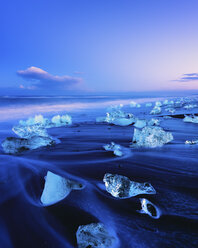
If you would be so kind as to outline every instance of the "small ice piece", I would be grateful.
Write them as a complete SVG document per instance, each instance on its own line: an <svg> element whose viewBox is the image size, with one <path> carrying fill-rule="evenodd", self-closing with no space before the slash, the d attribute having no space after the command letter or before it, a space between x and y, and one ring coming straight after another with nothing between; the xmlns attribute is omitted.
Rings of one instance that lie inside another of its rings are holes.
<svg viewBox="0 0 198 248"><path fill-rule="evenodd" d="M10 154L14 154L22 152L26 150L31 150L36 149L40 147L46 146L50 146L56 143L55 142L52 138L49 137L35 136L29 139L10 137L6 138L2 143L2 145L4 152Z"/></svg>
<svg viewBox="0 0 198 248"><path fill-rule="evenodd" d="M33 124L35 125L31 125L23 126L22 125L14 126L12 129L12 131L18 135L18 136L22 138L26 138L28 139L34 136L39 136L48 137L48 134L45 128L39 124Z"/></svg>
<svg viewBox="0 0 198 248"><path fill-rule="evenodd" d="M160 114L161 112L161 107L157 106L156 106L151 110L150 114Z"/></svg>
<svg viewBox="0 0 198 248"><path fill-rule="evenodd" d="M136 107L139 108L141 107L141 104L137 104Z"/></svg>
<svg viewBox="0 0 198 248"><path fill-rule="evenodd" d="M163 116L164 119L172 119L172 117L167 115L168 116Z"/></svg>
<svg viewBox="0 0 198 248"><path fill-rule="evenodd" d="M70 125L72 124L72 120L70 116L69 115L65 115L59 116L61 115L57 115L53 117L52 117L51 121L53 125L54 124L55 127L59 127L63 126Z"/></svg>
<svg viewBox="0 0 198 248"><path fill-rule="evenodd" d="M164 131L161 127L155 127L147 126L140 130L135 128L132 142L132 146L142 147L146 147L151 148L160 147L167 143L168 143L173 140L173 136L172 133Z"/></svg>
<svg viewBox="0 0 198 248"><path fill-rule="evenodd" d="M103 147L106 151L110 151L114 153L114 155L118 156L122 156L123 155L122 150L120 145L114 143L114 142L110 142L112 143L103 146Z"/></svg>
<svg viewBox="0 0 198 248"><path fill-rule="evenodd" d="M120 118L116 119L112 120L113 121L109 123L111 123L118 126L128 126L134 123L135 122L134 118Z"/></svg>
<svg viewBox="0 0 198 248"><path fill-rule="evenodd" d="M82 225L78 227L78 229L76 233L78 248L110 248L114 247L116 239L112 236L110 234L103 224L101 223L93 223L86 225Z"/></svg>
<svg viewBox="0 0 198 248"><path fill-rule="evenodd" d="M41 201L44 205L49 206L47 205L52 205L62 200L73 190L79 190L83 189L83 185L81 183L67 179L51 172L49 170L45 178L45 182L44 189L41 196Z"/></svg>
<svg viewBox="0 0 198 248"><path fill-rule="evenodd" d="M191 140L187 140L186 139L185 144L191 145L198 144L198 140L194 140L190 141Z"/></svg>
<svg viewBox="0 0 198 248"><path fill-rule="evenodd" d="M134 114L126 113L120 109L123 107L119 105L115 105L117 106L112 106L109 108L108 109L109 112L106 113L106 117L104 118L98 117L96 120L96 122L105 122L116 125L121 126L127 126L132 124L135 123L135 117L132 115Z"/></svg>
<svg viewBox="0 0 198 248"><path fill-rule="evenodd" d="M198 116L191 115L193 116L185 116L183 120L185 122L198 123Z"/></svg>
<svg viewBox="0 0 198 248"><path fill-rule="evenodd" d="M163 105L168 105L169 103L169 101L167 99L163 101Z"/></svg>
<svg viewBox="0 0 198 248"><path fill-rule="evenodd" d="M137 104L135 101L131 101L130 103L130 107L133 108L134 108L138 105Z"/></svg>
<svg viewBox="0 0 198 248"><path fill-rule="evenodd" d="M171 114L175 113L176 110L173 108L167 108L164 110L171 113Z"/></svg>
<svg viewBox="0 0 198 248"><path fill-rule="evenodd" d="M152 107L152 103L146 103L146 105L144 106L148 107Z"/></svg>
<svg viewBox="0 0 198 248"><path fill-rule="evenodd" d="M197 107L197 104L187 104L189 105L186 105L185 104L184 109L192 109Z"/></svg>
<svg viewBox="0 0 198 248"><path fill-rule="evenodd" d="M156 101L155 104L156 107L161 107L162 105L163 104L159 101Z"/></svg>
<svg viewBox="0 0 198 248"><path fill-rule="evenodd" d="M19 121L19 125L24 126L29 126L37 124L39 124L43 126L45 126L49 124L49 120L46 118L45 118L41 115L35 115L35 117L31 117L29 118L25 121L21 120Z"/></svg>
<svg viewBox="0 0 198 248"><path fill-rule="evenodd" d="M148 126L159 126L160 125L160 121L161 120L157 119L152 118L152 119L148 121Z"/></svg>
<svg viewBox="0 0 198 248"><path fill-rule="evenodd" d="M149 183L141 183L132 181L128 178L124 176L115 174L106 173L104 176L103 181L105 184L106 190L113 196L117 198L123 199L133 197L137 195L144 194L156 194L156 192L152 185Z"/></svg>
<svg viewBox="0 0 198 248"><path fill-rule="evenodd" d="M144 198L142 199L140 199L141 204L141 208L142 208L139 212L143 214L147 214L151 217L155 219L161 218L160 217L161 214L160 211L157 206L152 203L148 200Z"/></svg>
<svg viewBox="0 0 198 248"><path fill-rule="evenodd" d="M137 119L134 125L132 126L135 126L137 128L142 128L146 126L147 125L147 121L145 120L143 120Z"/></svg>
<svg viewBox="0 0 198 248"><path fill-rule="evenodd" d="M183 102L181 100L177 100L174 104L175 107L178 108L182 107L183 106Z"/></svg>

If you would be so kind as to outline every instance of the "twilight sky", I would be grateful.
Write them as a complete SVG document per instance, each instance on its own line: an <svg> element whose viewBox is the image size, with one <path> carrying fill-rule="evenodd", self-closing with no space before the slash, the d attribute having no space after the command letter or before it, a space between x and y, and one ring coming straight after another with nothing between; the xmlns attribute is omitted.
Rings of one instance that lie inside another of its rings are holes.
<svg viewBox="0 0 198 248"><path fill-rule="evenodd" d="M45 93L60 94L82 91L94 92L101 91L141 91L198 89L198 0L58 0L54 1L50 0L8 0L1 3L0 27L0 90L2 94L26 94L41 94Z"/></svg>

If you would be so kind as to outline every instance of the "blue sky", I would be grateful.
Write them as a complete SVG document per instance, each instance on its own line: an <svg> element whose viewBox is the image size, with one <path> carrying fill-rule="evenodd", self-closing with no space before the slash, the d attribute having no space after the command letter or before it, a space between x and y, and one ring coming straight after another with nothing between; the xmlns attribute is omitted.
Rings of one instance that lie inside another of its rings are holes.
<svg viewBox="0 0 198 248"><path fill-rule="evenodd" d="M142 91L165 90L179 90L198 89L198 17L197 13L198 5L198 0L58 0L54 1L48 0L28 0L8 0L1 3L0 28L1 37L0 42L0 84L1 92L23 94L28 92L33 93L66 93L82 91L92 92L105 91Z"/></svg>

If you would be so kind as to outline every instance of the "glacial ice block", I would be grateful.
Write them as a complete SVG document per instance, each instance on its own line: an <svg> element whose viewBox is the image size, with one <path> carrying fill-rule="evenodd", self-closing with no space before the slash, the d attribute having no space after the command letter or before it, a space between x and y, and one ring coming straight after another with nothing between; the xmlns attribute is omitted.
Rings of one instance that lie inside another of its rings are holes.
<svg viewBox="0 0 198 248"><path fill-rule="evenodd" d="M12 131L18 135L19 137L28 139L34 136L39 136L48 137L48 134L45 128L39 124L34 124L36 125L21 126L23 125L14 126L12 129Z"/></svg>
<svg viewBox="0 0 198 248"><path fill-rule="evenodd" d="M153 106L155 107L151 110L150 114L160 114L161 112L161 107L159 106Z"/></svg>
<svg viewBox="0 0 198 248"><path fill-rule="evenodd" d="M146 103L145 106L148 107L152 107L152 103Z"/></svg>
<svg viewBox="0 0 198 248"><path fill-rule="evenodd" d="M177 111L173 108L167 108L164 110L172 114L176 112Z"/></svg>
<svg viewBox="0 0 198 248"><path fill-rule="evenodd" d="M110 151L114 153L114 155L118 156L122 156L123 155L121 146L117 144L114 143L114 142L110 142L112 143L103 146L103 147L106 151Z"/></svg>
<svg viewBox="0 0 198 248"><path fill-rule="evenodd" d="M10 137L6 138L2 143L2 145L4 152L10 154L14 154L22 152L25 150L30 150L40 148L38 147L49 146L55 144L55 141L51 138L49 137L35 136L29 139Z"/></svg>
<svg viewBox="0 0 198 248"><path fill-rule="evenodd" d="M192 109L197 107L197 104L187 104L189 105L186 105L185 104L184 109Z"/></svg>
<svg viewBox="0 0 198 248"><path fill-rule="evenodd" d="M128 178L124 176L115 174L106 173L104 176L103 181L105 184L107 192L108 192L113 196L117 198L123 199L133 197L137 195L144 194L156 194L156 192L152 185L149 183L141 183L132 181Z"/></svg>
<svg viewBox="0 0 198 248"><path fill-rule="evenodd" d="M161 107L162 105L163 104L159 101L156 101L155 104L156 107Z"/></svg>
<svg viewBox="0 0 198 248"><path fill-rule="evenodd" d="M187 140L186 139L185 144L190 145L198 144L198 140Z"/></svg>
<svg viewBox="0 0 198 248"><path fill-rule="evenodd" d="M142 128L146 126L147 125L147 121L145 120L138 119L134 122L136 123L132 126L134 126L138 128Z"/></svg>
<svg viewBox="0 0 198 248"><path fill-rule="evenodd" d="M52 117L51 121L52 123L55 127L59 127L63 126L70 125L72 124L72 120L70 116L69 115L65 115L59 116L61 115L57 115L53 117Z"/></svg>
<svg viewBox="0 0 198 248"><path fill-rule="evenodd" d="M173 140L173 136L172 133L164 131L161 127L155 127L147 126L140 130L135 128L132 142L132 146L141 147L146 147L151 148L160 147L167 143L171 142Z"/></svg>
<svg viewBox="0 0 198 248"><path fill-rule="evenodd" d="M115 243L115 238L112 236L110 234L103 224L101 223L93 223L86 225L82 225L78 227L78 229L76 233L78 248L113 248Z"/></svg>
<svg viewBox="0 0 198 248"><path fill-rule="evenodd" d="M45 182L44 189L41 196L41 202L45 205L51 205L56 203L62 200L73 190L79 190L83 189L83 185L81 183L67 179L51 172L49 170L45 178Z"/></svg>
<svg viewBox="0 0 198 248"><path fill-rule="evenodd" d="M160 211L157 206L152 203L148 200L144 198L142 199L140 199L141 205L141 210L139 212L144 214L148 214L151 217L155 219L161 218L160 217L161 214Z"/></svg>
<svg viewBox="0 0 198 248"><path fill-rule="evenodd" d="M105 122L116 125L121 126L127 126L132 124L135 123L136 118L132 115L134 114L126 113L120 109L122 108L122 106L122 105L111 106L108 110L109 112L106 113L106 117L98 117L96 120L96 122Z"/></svg>
<svg viewBox="0 0 198 248"><path fill-rule="evenodd" d="M40 125L41 128L46 128L57 127L70 125L72 124L72 120L71 116L67 115L61 115L63 116L57 115L52 117L51 120L47 118L45 118L41 115L35 115L35 117L32 117L26 120L27 121L21 120L19 122L19 126L27 126Z"/></svg>
<svg viewBox="0 0 198 248"><path fill-rule="evenodd" d="M198 123L198 116L197 116L191 115L193 116L184 116L186 117L182 120L185 122Z"/></svg>

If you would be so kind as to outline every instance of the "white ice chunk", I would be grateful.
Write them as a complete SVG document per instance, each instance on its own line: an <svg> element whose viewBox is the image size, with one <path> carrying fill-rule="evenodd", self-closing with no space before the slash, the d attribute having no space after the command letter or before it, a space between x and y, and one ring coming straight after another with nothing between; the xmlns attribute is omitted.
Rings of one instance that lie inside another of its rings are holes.
<svg viewBox="0 0 198 248"><path fill-rule="evenodd" d="M117 198L123 198L121 199L133 197L137 195L144 194L156 194L156 192L152 185L149 183L141 183L132 181L128 178L124 176L120 175L107 173L107 174L104 175L103 181L105 184L107 192L108 192L113 196Z"/></svg>
<svg viewBox="0 0 198 248"><path fill-rule="evenodd" d="M137 106L137 103L135 101L131 101L130 103L130 107L133 108Z"/></svg>
<svg viewBox="0 0 198 248"><path fill-rule="evenodd" d="M159 101L156 101L155 104L156 107L161 107L162 105L163 104Z"/></svg>
<svg viewBox="0 0 198 248"><path fill-rule="evenodd" d="M197 104L187 104L189 105L186 105L185 104L184 109L192 109L197 107Z"/></svg>
<svg viewBox="0 0 198 248"><path fill-rule="evenodd" d="M56 203L64 199L73 189L77 190L81 190L83 187L84 186L80 183L70 180L58 175L48 171L46 176L45 178L45 182L44 189L41 196L41 202L45 205L51 205Z"/></svg>
<svg viewBox="0 0 198 248"><path fill-rule="evenodd" d="M26 150L31 150L36 149L40 147L46 146L50 146L56 143L55 142L51 137L35 136L34 136L29 139L20 138L10 137L6 138L2 143L2 145L4 152L10 154L14 154L22 152Z"/></svg>
<svg viewBox="0 0 198 248"><path fill-rule="evenodd" d="M163 105L168 105L169 103L169 101L167 99L163 101Z"/></svg>
<svg viewBox="0 0 198 248"><path fill-rule="evenodd" d="M110 151L114 153L114 155L118 156L122 156L123 155L121 146L117 144L114 143L114 142L110 142L112 143L103 146L103 147L106 151Z"/></svg>
<svg viewBox="0 0 198 248"><path fill-rule="evenodd" d="M152 107L152 103L146 103L146 105L144 106L148 107Z"/></svg>
<svg viewBox="0 0 198 248"><path fill-rule="evenodd" d="M113 248L115 244L116 240L108 231L105 226L101 223L91 223L91 224L79 226L77 231L76 236L77 240L78 248Z"/></svg>
<svg viewBox="0 0 198 248"><path fill-rule="evenodd" d="M156 106L151 110L150 114L160 114L161 112L161 107L157 106Z"/></svg>
<svg viewBox="0 0 198 248"><path fill-rule="evenodd" d="M147 125L147 121L145 120L143 120L137 119L134 125L132 125L138 128L142 128L146 126Z"/></svg>
<svg viewBox="0 0 198 248"><path fill-rule="evenodd" d="M39 124L33 124L35 125L21 126L23 125L14 126L12 129L12 131L16 133L19 137L23 138L27 138L28 139L34 136L40 136L47 137L49 136L45 128Z"/></svg>
<svg viewBox="0 0 198 248"><path fill-rule="evenodd" d="M152 119L148 121L148 126L159 126L160 125L160 121L161 120L157 119L152 118Z"/></svg>
<svg viewBox="0 0 198 248"><path fill-rule="evenodd" d="M116 125L123 126L127 126L133 124L135 121L135 117L132 115L134 114L126 113L120 109L123 107L119 105L115 105L117 106L112 106L109 108L108 109L109 112L106 113L106 117L103 118L99 117L95 120L98 122L105 122Z"/></svg>
<svg viewBox="0 0 198 248"><path fill-rule="evenodd" d="M176 110L173 108L167 108L164 110L171 113L171 114L175 113Z"/></svg>
<svg viewBox="0 0 198 248"><path fill-rule="evenodd" d="M135 128L133 137L132 146L143 147L149 147L151 148L160 147L167 143L168 143L173 140L173 135L169 132L164 131L161 127L153 127L147 126L140 130Z"/></svg>
<svg viewBox="0 0 198 248"><path fill-rule="evenodd" d="M61 115L57 115L53 117L52 117L51 121L53 125L54 124L55 127L58 127L70 125L72 124L72 120L70 116L69 115L65 115L59 116Z"/></svg>
<svg viewBox="0 0 198 248"><path fill-rule="evenodd" d="M142 209L138 212L145 214L147 214L151 217L155 219L156 219L160 218L161 214L161 212L156 205L155 205L148 200L144 198L139 200L142 202L141 203L141 207Z"/></svg>
<svg viewBox="0 0 198 248"><path fill-rule="evenodd" d="M186 117L182 120L185 122L198 123L198 116L197 116L191 115L193 116L184 116Z"/></svg>
<svg viewBox="0 0 198 248"><path fill-rule="evenodd" d="M187 140L186 139L185 144L191 145L198 144L198 140L193 140L189 141L191 140Z"/></svg>

